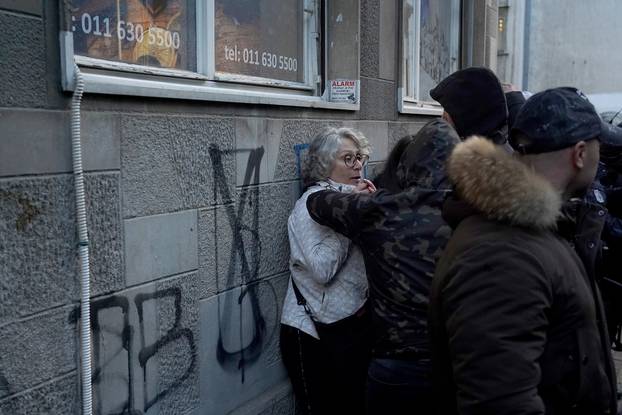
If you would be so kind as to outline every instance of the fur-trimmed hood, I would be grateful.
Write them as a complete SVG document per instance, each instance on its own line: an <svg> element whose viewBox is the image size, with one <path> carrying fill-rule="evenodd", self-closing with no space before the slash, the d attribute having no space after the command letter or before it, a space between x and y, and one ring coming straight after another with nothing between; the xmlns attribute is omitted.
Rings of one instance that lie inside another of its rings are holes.
<svg viewBox="0 0 622 415"><path fill-rule="evenodd" d="M516 225L539 229L554 228L561 212L562 200L561 194L549 182L504 150L483 137L474 136L456 146L448 162L448 174L460 198L488 218Z"/></svg>

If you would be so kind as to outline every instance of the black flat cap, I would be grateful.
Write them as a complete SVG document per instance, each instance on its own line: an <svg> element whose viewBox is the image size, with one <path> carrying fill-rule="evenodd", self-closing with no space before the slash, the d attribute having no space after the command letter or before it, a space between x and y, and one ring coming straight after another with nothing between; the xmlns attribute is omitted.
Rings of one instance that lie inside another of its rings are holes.
<svg viewBox="0 0 622 415"><path fill-rule="evenodd" d="M569 147L583 140L598 139L605 144L617 146L622 146L622 129L604 122L584 94L576 88L570 87L559 87L540 92L529 98L519 112L510 134L510 144L518 151L524 154L534 154L554 151Z"/></svg>

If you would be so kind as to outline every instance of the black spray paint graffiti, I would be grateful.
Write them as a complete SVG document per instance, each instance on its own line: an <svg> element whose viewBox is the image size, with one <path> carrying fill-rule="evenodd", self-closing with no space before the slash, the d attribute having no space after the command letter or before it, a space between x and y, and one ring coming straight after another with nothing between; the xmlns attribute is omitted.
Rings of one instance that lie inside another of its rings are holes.
<svg viewBox="0 0 622 415"><path fill-rule="evenodd" d="M126 379L127 383L128 397L121 410L109 415L139 415L145 413L160 400L182 384L196 368L197 362L197 352L193 332L188 328L181 327L181 290L177 286L157 291L153 293L139 293L134 298L134 303L139 321L138 326L140 333L140 347L135 351L134 342L135 327L130 323L130 301L126 296L117 295L93 301L91 305L91 327L93 334L93 355L95 367L92 376L92 383L97 399L97 412L103 414L103 393L102 386L104 372L112 360L121 353L127 353L127 372L120 375L120 381ZM167 388L158 391L154 397L148 397L147 366L150 360L165 346L172 343L181 348L185 342L189 350L188 366L184 373L173 381ZM147 302L162 300L168 298L173 299L175 318L172 327L161 337L151 344L146 344L144 312ZM102 327L99 316L105 310L118 309L122 317L121 333L111 333ZM136 408L135 395L135 383L136 375L134 371L133 359L137 359L142 370L143 402L141 410ZM122 347L113 355L103 361L102 351L106 346L103 341L103 337L117 334L120 338ZM71 314L70 319L74 324L80 316L79 306Z"/></svg>
<svg viewBox="0 0 622 415"><path fill-rule="evenodd" d="M137 294L133 301L122 295L116 295L93 301L91 305L91 326L93 334L93 346L94 368L92 379L96 400L98 413L103 414L102 397L104 384L116 376L116 381L127 383L127 400L116 410L107 415L142 415L186 380L197 367L197 352L193 333L190 329L181 327L181 292L179 288L171 288L147 294ZM239 295L234 295L235 289L219 297L219 336L217 348L217 361L226 371L240 371L242 384L245 379L245 369L261 356L263 346L275 335L277 329L268 330L265 318L260 311L258 284L246 284L258 279L262 244L259 237L259 188L246 188L241 194L237 209L232 205L225 205L226 218L233 235L233 244L227 268L227 287L234 281L237 263L241 269L243 287ZM148 363L165 345L183 341L190 350L190 357L186 371L164 390L160 390L155 396L148 397L147 370ZM167 333L148 345L145 336L145 306L148 301L168 298L174 298L175 323ZM213 145L209 151L213 167L215 200L219 191L224 200L233 200L222 160L223 155L231 155L233 151L222 151ZM222 334L228 327L224 317L235 307L241 310L246 304L250 305L249 313L239 312L239 320L234 328L239 330L239 348L227 347ZM259 182L260 165L265 150L261 147L256 149L240 150L250 152L243 183L244 187ZM121 332L113 332L103 327L100 321L100 315L111 310L120 314ZM122 347L112 355L104 356L104 336L117 336ZM128 354L124 361L127 366L121 374L105 373L107 369L120 354ZM132 304L136 309L140 339L136 340L135 326L131 324L130 317ZM241 329L244 325L242 319L251 315L253 330L250 337ZM136 404L136 379L142 383L143 406ZM244 223L246 206L251 206L251 220L249 224ZM70 320L75 324L80 316L79 306L71 314ZM142 372L142 379L135 372L134 364L137 360ZM270 284L265 284L272 292L276 303L277 296ZM249 244L255 251L251 259Z"/></svg>
<svg viewBox="0 0 622 415"><path fill-rule="evenodd" d="M221 297L219 297L219 336L217 348L217 360L224 369L231 371L240 371L241 382L245 382L245 367L257 361L261 354L263 346L267 340L271 339L275 331L267 333L266 320L260 310L258 298L258 284L247 285L248 282L256 281L259 275L259 271L261 252L261 241L259 237L259 188L249 188L241 193L236 212L234 205L225 206L227 219L233 235L233 248L230 255L227 273L227 286L231 283L236 274L236 265L239 259L242 277L242 289L238 297L231 294L225 295L222 300L224 304L221 311ZM222 159L222 155L234 153L230 150L224 152L216 146L210 146L209 153L213 168L215 185L214 190L214 198L219 191L225 200L232 200ZM229 329L223 319L223 315L227 316L234 307L239 307L239 342L241 346L237 349L226 348L223 338L223 332ZM259 182L261 161L264 154L264 147L253 149L236 151L249 151L249 156L244 176L243 186ZM241 329L244 325L242 319L248 315L252 316L253 322L253 328L251 338L245 339L245 332ZM252 206L252 218L250 226L243 221L246 205ZM244 234L250 235L250 244L254 249L254 261L250 259L249 250L243 238ZM248 313L242 312L245 301L251 305ZM218 231L215 224L214 235ZM274 298L276 302L276 292Z"/></svg>
<svg viewBox="0 0 622 415"><path fill-rule="evenodd" d="M196 365L197 355L193 332L188 328L183 328L180 326L181 320L181 290L175 286L152 294L138 294L135 299L136 306L139 318L139 327L144 328L143 309L144 302L165 297L174 297L174 302L175 320L173 325L164 336L157 339L155 343L148 345L145 344L145 332L141 329L141 349L138 355L138 360L141 367L146 370L147 362L158 353L160 349L168 344L175 342L181 339L185 339L190 349L190 359L188 367L182 376L174 380L172 384L166 389L160 390L156 396L149 400L145 389L144 400L145 412L159 400L178 387L190 376ZM142 379L146 379L146 374L144 371Z"/></svg>

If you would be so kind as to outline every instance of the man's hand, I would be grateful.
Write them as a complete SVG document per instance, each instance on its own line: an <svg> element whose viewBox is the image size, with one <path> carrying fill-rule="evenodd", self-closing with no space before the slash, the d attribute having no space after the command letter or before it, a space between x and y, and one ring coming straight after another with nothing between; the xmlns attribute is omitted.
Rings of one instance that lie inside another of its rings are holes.
<svg viewBox="0 0 622 415"><path fill-rule="evenodd" d="M505 93L516 91L520 91L516 86L510 83L501 83L503 91Z"/></svg>
<svg viewBox="0 0 622 415"><path fill-rule="evenodd" d="M361 179L357 185L355 186L354 191L356 193L373 193L377 190L374 184L370 180L366 179Z"/></svg>

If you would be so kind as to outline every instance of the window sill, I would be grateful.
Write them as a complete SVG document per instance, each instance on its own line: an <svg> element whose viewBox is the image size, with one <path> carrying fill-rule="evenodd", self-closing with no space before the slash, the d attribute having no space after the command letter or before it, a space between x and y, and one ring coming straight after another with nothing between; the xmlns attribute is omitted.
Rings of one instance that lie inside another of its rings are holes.
<svg viewBox="0 0 622 415"><path fill-rule="evenodd" d="M273 88L262 88L251 85L231 84L222 82L178 79L173 78L153 79L125 74L119 75L107 73L98 73L87 68L81 68L84 81L84 93L90 93L178 99L266 105L273 105L355 111L359 109L359 104L338 103L328 102L319 97L306 94L296 91ZM65 90L73 90L73 82L65 84Z"/></svg>
<svg viewBox="0 0 622 415"><path fill-rule="evenodd" d="M416 114L421 115L440 116L444 113L442 107L415 103L402 100L399 104L399 112L403 114Z"/></svg>

